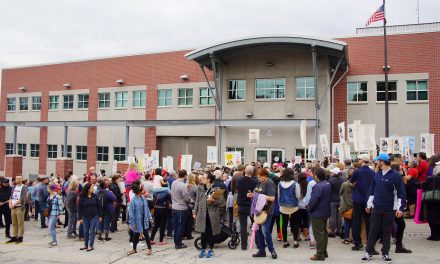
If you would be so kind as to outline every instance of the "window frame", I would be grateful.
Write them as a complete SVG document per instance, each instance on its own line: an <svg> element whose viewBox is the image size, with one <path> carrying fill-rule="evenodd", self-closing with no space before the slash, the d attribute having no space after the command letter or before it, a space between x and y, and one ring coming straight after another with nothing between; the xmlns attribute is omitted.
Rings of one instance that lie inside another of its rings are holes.
<svg viewBox="0 0 440 264"><path fill-rule="evenodd" d="M17 155L22 155L20 156L26 157L27 155L27 144L19 143L17 143ZM23 147L24 145L24 149Z"/></svg>
<svg viewBox="0 0 440 264"><path fill-rule="evenodd" d="M31 99L31 110L34 111L41 111L41 96L32 96ZM39 99L39 103L38 101L35 101L35 99Z"/></svg>
<svg viewBox="0 0 440 264"><path fill-rule="evenodd" d="M347 82L347 104L367 104L368 102L368 82L366 81L360 81L356 82L356 81L354 82ZM350 101L349 98L349 85L352 84L356 84L356 95L357 101ZM367 88L366 92L366 100L364 101L359 101L359 98L362 84L365 84Z"/></svg>
<svg viewBox="0 0 440 264"><path fill-rule="evenodd" d="M109 109L111 106L111 93L109 92L100 92L102 93L98 93L98 109ZM104 105L102 108L101 103L105 104ZM103 96L103 98L100 97ZM108 100L107 98L108 95Z"/></svg>
<svg viewBox="0 0 440 264"><path fill-rule="evenodd" d="M67 158L72 158L72 145L67 145ZM62 143L61 148L61 158L63 155L64 150L64 146ZM69 150L70 148L70 152Z"/></svg>
<svg viewBox="0 0 440 264"><path fill-rule="evenodd" d="M115 147L114 145L113 150L113 160L120 161L125 161L127 159L127 155L125 147ZM121 154L122 152L122 150L124 150L124 154ZM123 159L120 159L122 156L123 155ZM118 150L118 151L115 150L119 149Z"/></svg>
<svg viewBox="0 0 440 264"><path fill-rule="evenodd" d="M406 83L406 102L411 103L420 103L429 102L429 83L427 79L419 79L417 80L407 80ZM415 82L416 84L416 90L414 90L408 91L408 83L411 82ZM416 94L416 99L414 100L409 100L408 97L408 92L415 92ZM420 82L426 82L426 90L420 90L418 89L419 83ZM427 99L419 100L419 92L426 92L426 95Z"/></svg>
<svg viewBox="0 0 440 264"><path fill-rule="evenodd" d="M158 95L157 93L158 103L157 101L158 108L163 108L172 107L173 103L173 90L171 89L158 89ZM162 98L161 95L162 92L165 92L165 97ZM160 105L161 99L164 103L164 105ZM167 102L169 99L169 104L167 104ZM169 96L168 97L168 92L170 92Z"/></svg>
<svg viewBox="0 0 440 264"><path fill-rule="evenodd" d="M39 158L40 146L40 144L30 144L30 157L35 158Z"/></svg>
<svg viewBox="0 0 440 264"><path fill-rule="evenodd" d="M132 91L132 104L133 108L145 108L146 106L146 90L135 90L137 91ZM136 96L136 94L139 94L139 97ZM137 103L138 105L135 104ZM143 102L143 106L142 104Z"/></svg>
<svg viewBox="0 0 440 264"><path fill-rule="evenodd" d="M227 92L228 96L228 101L246 101L246 80L244 79L235 79L233 80L228 80L228 88ZM230 98L230 92L231 94L234 90L231 87L231 83L234 83L232 82L237 82L237 89L235 98ZM243 91L243 98L238 99L237 96L237 94L240 92L238 91ZM239 88L238 82L244 82L244 88L242 89Z"/></svg>
<svg viewBox="0 0 440 264"><path fill-rule="evenodd" d="M16 105L16 101L17 103L16 97L10 97L8 98L7 99L7 112L15 112L17 108ZM14 102L12 104L10 101L10 100Z"/></svg>
<svg viewBox="0 0 440 264"><path fill-rule="evenodd" d="M311 101L315 100L315 95L316 97L315 90L315 77L313 76L297 76L299 77L295 77L295 99L299 101ZM298 80L300 79L304 79L305 86L303 87L299 87L298 84ZM304 97L298 97L298 89L303 89L304 91ZM313 90L313 97L307 97L307 91L309 90ZM312 80L313 86L314 87L309 87L307 84L310 79Z"/></svg>
<svg viewBox="0 0 440 264"><path fill-rule="evenodd" d="M381 83L385 83L385 81L377 81L376 84L376 103L385 103L385 99L384 97L384 100L378 100L378 95L379 93L383 93L385 97L385 89L384 91L379 91L378 88L378 84ZM388 84L393 83L397 84L395 86L395 91L388 91L389 93L391 92L396 94L396 100L390 100L389 98L388 102L394 103L398 103L398 96L397 81L388 81ZM388 88L390 88L389 86Z"/></svg>
<svg viewBox="0 0 440 264"><path fill-rule="evenodd" d="M107 146L97 146L96 148L97 157L97 161L102 162L108 162L109 160L109 147ZM106 153L101 150L105 150L106 148ZM105 158L106 156L106 160Z"/></svg>
<svg viewBox="0 0 440 264"><path fill-rule="evenodd" d="M255 79L255 90L254 88L255 94L255 98L254 96L255 101L270 101L285 100L286 98L286 78L280 78L259 78ZM264 96L266 96L266 91L269 90L274 90L276 94L277 92L278 94L277 90L283 90L284 96L281 98L275 97L277 98L265 98L267 97L261 98L257 98L257 90L264 90ZM274 82L274 87L272 88L265 87L263 88L257 88L258 85L257 84L258 81L264 81L264 83L265 85L267 81L271 81L273 80ZM284 87L285 88L281 89L276 88L277 84L276 85L277 80L282 80L284 83Z"/></svg>
<svg viewBox="0 0 440 264"><path fill-rule="evenodd" d="M59 110L59 100L60 96L58 95L50 95L49 98L49 110ZM51 100L53 99L56 98L56 100L54 101ZM57 106L55 108L51 107L53 106Z"/></svg>
<svg viewBox="0 0 440 264"><path fill-rule="evenodd" d="M215 100L213 94L215 94L215 88L211 88L211 92L209 91L210 89L209 87L202 87L200 88L199 89L199 106L209 107L210 106L215 106ZM207 97L206 95L204 95L202 96L202 90L206 90L208 93ZM207 99L208 104L202 104L202 99ZM210 100L212 100L211 102L210 104Z"/></svg>
<svg viewBox="0 0 440 264"><path fill-rule="evenodd" d="M122 91L118 92L115 92L115 108L118 109L123 109L128 108L128 92L126 91ZM122 98L118 98L118 95L122 95ZM119 102L123 105L119 106L118 106L118 102ZM124 100L124 95L126 95L126 97ZM124 104L125 102L125 106Z"/></svg>
<svg viewBox="0 0 440 264"><path fill-rule="evenodd" d="M72 94L65 94L67 95L63 95L63 108L61 109L66 110L73 110L74 108L74 95ZM67 100L66 102L66 98L71 98L71 100ZM66 107L66 103L67 105L69 107Z"/></svg>
<svg viewBox="0 0 440 264"><path fill-rule="evenodd" d="M13 143L5 143L5 155L11 155L15 154L12 152L14 152L13 148L13 146L14 148Z"/></svg>
<svg viewBox="0 0 440 264"><path fill-rule="evenodd" d="M180 107L193 107L194 103L194 89L192 88L178 88L177 97L177 106ZM179 95L181 90L185 90L185 94L183 97ZM184 99L185 100L185 104L180 104L180 99ZM191 91L191 96L188 95L188 91ZM191 104L188 104L189 99L191 99Z"/></svg>
<svg viewBox="0 0 440 264"><path fill-rule="evenodd" d="M87 161L87 146L85 145L76 145L76 152L75 154L76 160L81 161ZM84 150L85 148L85 152Z"/></svg>
<svg viewBox="0 0 440 264"><path fill-rule="evenodd" d="M77 109L84 109L82 110L88 109L89 105L89 95L88 93L84 93L82 94L77 94ZM86 101L85 99L86 97Z"/></svg>
<svg viewBox="0 0 440 264"><path fill-rule="evenodd" d="M50 159L57 159L58 157L58 145L54 144L48 144L47 147L47 158Z"/></svg>
<svg viewBox="0 0 440 264"><path fill-rule="evenodd" d="M19 97L19 110L22 111L29 111L29 101L28 99L30 98L26 97ZM22 100L25 100L26 102L26 104L22 103ZM22 108L23 105L23 110ZM25 110L24 108L25 105Z"/></svg>

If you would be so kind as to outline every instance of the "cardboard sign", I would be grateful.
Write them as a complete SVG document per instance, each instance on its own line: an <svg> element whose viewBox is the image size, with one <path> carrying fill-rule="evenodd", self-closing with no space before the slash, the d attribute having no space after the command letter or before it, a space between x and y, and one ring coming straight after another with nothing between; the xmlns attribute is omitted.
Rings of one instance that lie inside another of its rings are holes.
<svg viewBox="0 0 440 264"><path fill-rule="evenodd" d="M344 151L345 159L347 159L351 160L351 148L349 144L345 144L344 147Z"/></svg>
<svg viewBox="0 0 440 264"><path fill-rule="evenodd" d="M339 141L342 145L343 144L346 142L346 135L345 126L345 122L340 122L342 123L338 123L338 127Z"/></svg>
<svg viewBox="0 0 440 264"><path fill-rule="evenodd" d="M235 152L226 152L224 153L225 157L225 162L226 166L231 168L235 166Z"/></svg>
<svg viewBox="0 0 440 264"><path fill-rule="evenodd" d="M234 166L235 166L242 163L241 160L242 159L241 152L234 152L234 156L235 162Z"/></svg>
<svg viewBox="0 0 440 264"><path fill-rule="evenodd" d="M207 146L207 163L217 164L218 162L217 147L215 146Z"/></svg>
<svg viewBox="0 0 440 264"><path fill-rule="evenodd" d="M187 173L190 173L191 171L192 159L192 155L181 155L181 161L180 168L187 171Z"/></svg>
<svg viewBox="0 0 440 264"><path fill-rule="evenodd" d="M260 142L260 130L258 129L249 129L249 144L259 144Z"/></svg>
<svg viewBox="0 0 440 264"><path fill-rule="evenodd" d="M320 144L322 152L324 157L326 157L330 156L330 149L328 139L326 134L322 134L319 136L320 140Z"/></svg>
<svg viewBox="0 0 440 264"><path fill-rule="evenodd" d="M151 169L155 169L159 167L160 166L159 159L159 150L152 150L151 153Z"/></svg>
<svg viewBox="0 0 440 264"><path fill-rule="evenodd" d="M134 163L136 163L136 160L134 156L127 156L127 161L128 159L129 164Z"/></svg>
<svg viewBox="0 0 440 264"><path fill-rule="evenodd" d="M302 157L300 156L295 156L294 163L295 164L301 164L302 162Z"/></svg>
<svg viewBox="0 0 440 264"><path fill-rule="evenodd" d="M114 160L112 164L112 174L115 174L117 171L117 165L118 161L116 160Z"/></svg>
<svg viewBox="0 0 440 264"><path fill-rule="evenodd" d="M316 153L317 145L315 144L310 144L308 150L308 160L316 160Z"/></svg>
<svg viewBox="0 0 440 264"><path fill-rule="evenodd" d="M201 169L201 163L199 162L195 162L193 168L193 170L197 170Z"/></svg>
<svg viewBox="0 0 440 264"><path fill-rule="evenodd" d="M302 147L305 148L307 147L306 138L306 128L307 124L306 120L302 120L301 122L300 129L300 135L301 139Z"/></svg>
<svg viewBox="0 0 440 264"><path fill-rule="evenodd" d="M342 161L345 157L343 144L339 143L333 143L332 148L332 154L333 158L338 159L340 161Z"/></svg>

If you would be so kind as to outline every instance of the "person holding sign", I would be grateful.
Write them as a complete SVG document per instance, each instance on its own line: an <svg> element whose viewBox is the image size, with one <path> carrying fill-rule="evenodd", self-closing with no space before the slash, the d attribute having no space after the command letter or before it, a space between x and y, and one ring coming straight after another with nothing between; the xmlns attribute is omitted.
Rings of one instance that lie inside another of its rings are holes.
<svg viewBox="0 0 440 264"><path fill-rule="evenodd" d="M202 257L211 258L214 254L213 250L214 244L214 236L220 234L221 230L220 221L220 214L219 207L221 200L223 190L213 186L216 177L208 171L203 175L202 183L197 190L194 212L195 224L195 231L201 233L201 242L202 248L199 254L199 258L204 258ZM206 253L206 250L209 246L209 249Z"/></svg>

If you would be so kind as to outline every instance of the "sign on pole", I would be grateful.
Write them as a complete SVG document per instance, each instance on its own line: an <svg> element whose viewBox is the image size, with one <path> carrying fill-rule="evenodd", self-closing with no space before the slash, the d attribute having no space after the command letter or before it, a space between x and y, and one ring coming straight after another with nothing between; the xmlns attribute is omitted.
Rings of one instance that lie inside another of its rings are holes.
<svg viewBox="0 0 440 264"><path fill-rule="evenodd" d="M207 146L207 163L217 164L218 163L217 152L217 147L215 146Z"/></svg>
<svg viewBox="0 0 440 264"><path fill-rule="evenodd" d="M340 122L342 123L338 123L338 127L339 141L342 145L343 144L346 142L346 135L345 126L345 122Z"/></svg>
<svg viewBox="0 0 440 264"><path fill-rule="evenodd" d="M326 157L330 156L330 149L328 139L326 134L321 134L320 137L320 144L322 152L324 157Z"/></svg>
<svg viewBox="0 0 440 264"><path fill-rule="evenodd" d="M315 144L310 144L309 147L308 156L308 160L316 160L316 153L317 145Z"/></svg>

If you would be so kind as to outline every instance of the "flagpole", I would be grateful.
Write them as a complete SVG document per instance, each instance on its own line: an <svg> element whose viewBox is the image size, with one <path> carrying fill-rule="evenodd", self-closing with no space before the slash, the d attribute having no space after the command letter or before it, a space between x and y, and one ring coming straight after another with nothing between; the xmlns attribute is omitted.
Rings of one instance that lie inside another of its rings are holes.
<svg viewBox="0 0 440 264"><path fill-rule="evenodd" d="M388 71L389 69L387 59L387 42L386 25L387 23L385 9L385 0L383 0L384 16L383 25L384 23L384 65L385 85L385 137L389 137L389 99L388 94L389 96L388 83Z"/></svg>

